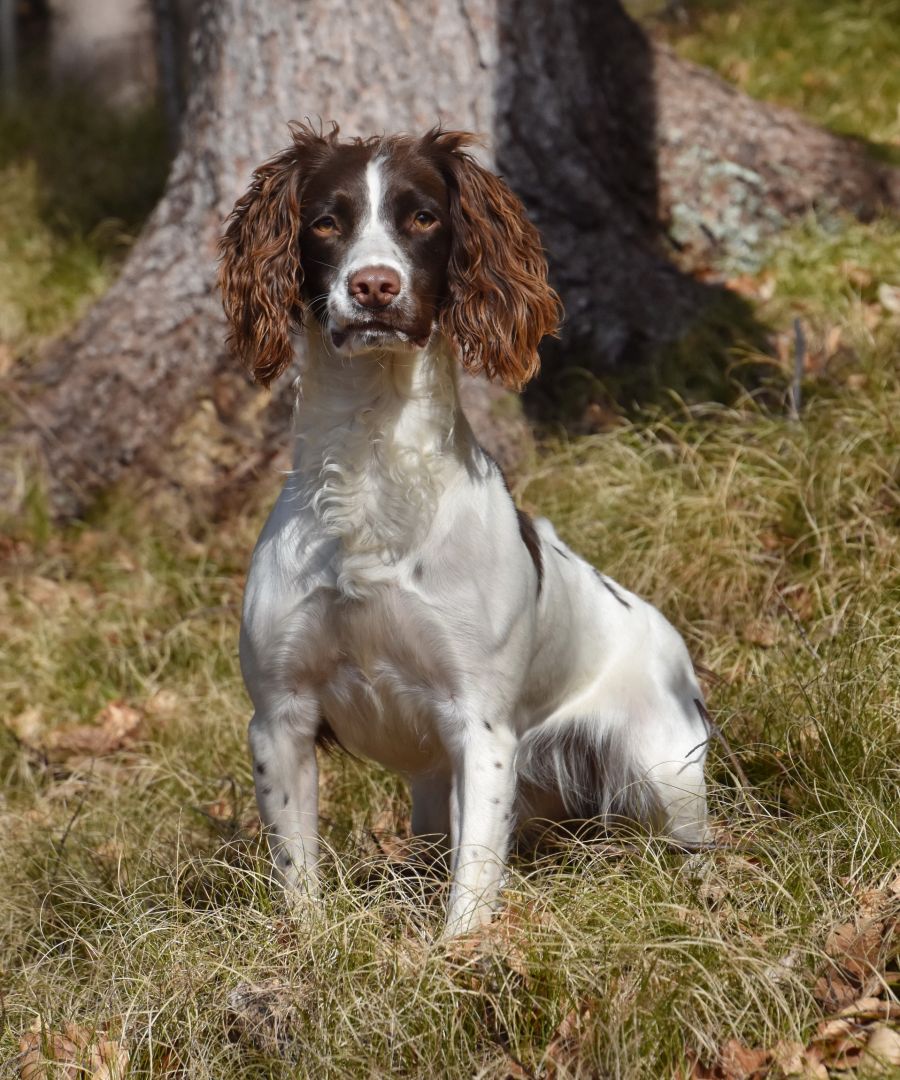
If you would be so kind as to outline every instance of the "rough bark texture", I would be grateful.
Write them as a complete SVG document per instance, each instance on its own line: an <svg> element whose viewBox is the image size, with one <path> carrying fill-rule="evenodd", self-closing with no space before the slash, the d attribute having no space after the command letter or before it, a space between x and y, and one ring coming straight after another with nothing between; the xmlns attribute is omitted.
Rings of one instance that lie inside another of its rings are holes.
<svg viewBox="0 0 900 1080"><path fill-rule="evenodd" d="M656 344L677 338L711 292L676 270L665 258L661 219L695 248L742 249L752 230L767 230L825 197L863 211L898 197L893 175L868 163L858 147L814 129L789 113L751 102L716 79L653 48L615 0L561 0L551 6L538 0L397 0L349 9L337 0L297 2L222 0L205 5L198 18L192 87L167 190L115 284L72 335L55 346L16 396L18 423L3 449L30 447L46 463L51 499L58 512L71 515L134 462L152 470L178 422L205 410L226 422L245 413L248 394L223 351L224 325L214 283L215 248L221 225L254 166L286 143L286 121L305 116L339 120L345 134L424 129L437 121L486 134L485 161L498 164L543 230L554 280L568 310L564 335L546 358L551 374L565 358L600 369L643 359ZM464 382L478 432L500 459L513 460L523 428L477 382ZM286 443L286 391L283 384L273 402L267 427L273 447Z"/></svg>

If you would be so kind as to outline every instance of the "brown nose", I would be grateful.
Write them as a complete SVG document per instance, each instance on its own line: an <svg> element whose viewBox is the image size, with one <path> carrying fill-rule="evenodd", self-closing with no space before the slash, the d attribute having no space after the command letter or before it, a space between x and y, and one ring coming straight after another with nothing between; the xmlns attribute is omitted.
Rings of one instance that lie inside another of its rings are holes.
<svg viewBox="0 0 900 1080"><path fill-rule="evenodd" d="M348 285L350 295L364 307L373 309L387 307L399 293L401 286L399 276L396 271L384 266L369 266L361 269L351 276Z"/></svg>

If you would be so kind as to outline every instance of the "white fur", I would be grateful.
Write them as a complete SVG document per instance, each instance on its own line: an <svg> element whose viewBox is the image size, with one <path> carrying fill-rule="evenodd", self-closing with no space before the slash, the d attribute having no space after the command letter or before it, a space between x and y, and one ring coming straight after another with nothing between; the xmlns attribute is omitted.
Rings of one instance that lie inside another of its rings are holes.
<svg viewBox="0 0 900 1080"><path fill-rule="evenodd" d="M658 610L601 576L562 543L547 520L535 523L544 575L541 586L502 476L475 441L458 404L455 358L437 329L423 349L398 336L390 345L353 334L336 350L331 333L353 319L346 283L362 265L390 265L409 283L409 269L383 220L381 166L378 158L367 167L368 214L334 281L325 329L311 337L299 386L294 466L255 548L247 583L241 632L241 667L255 710L250 729L258 801L278 872L289 892L317 890L317 772L315 740L323 716L344 748L405 774L412 785L414 832L449 836L453 875L445 933L458 933L490 920L513 827L531 814L565 819L576 815L643 818L686 846L703 842L707 834L703 766L708 738L699 688L683 641Z"/></svg>
<svg viewBox="0 0 900 1080"><path fill-rule="evenodd" d="M384 189L382 173L384 161L376 157L366 165L367 214L366 218L337 273L327 304L330 323L334 329L342 329L360 315L346 285L354 274L368 266L385 266L397 272L400 279L400 294L394 306L402 308L406 302L411 274L409 267L381 212L384 199ZM355 335L339 352L350 356L356 351L372 351L373 343L359 340ZM373 345L376 349L384 346L378 341Z"/></svg>
<svg viewBox="0 0 900 1080"><path fill-rule="evenodd" d="M409 776L413 794L413 829L419 833L449 833L454 864L446 933L462 932L489 919L514 822L529 813L521 798L529 790L537 810L565 818L570 804L593 798L600 813L659 803L664 830L687 845L707 835L703 772L707 733L697 702L703 702L683 641L657 610L599 575L562 544L547 521L537 523L545 574L541 589L502 478L474 441L457 401L454 359L437 333L426 349L334 359L324 338L311 342L296 413L295 466L257 544L247 584L241 642L242 669L255 709L251 731L259 803L279 871L288 889L316 890L317 832L315 738L322 714L344 747ZM585 747L603 757L592 772L624 790L579 791ZM582 733L576 755L566 755L566 741Z"/></svg>

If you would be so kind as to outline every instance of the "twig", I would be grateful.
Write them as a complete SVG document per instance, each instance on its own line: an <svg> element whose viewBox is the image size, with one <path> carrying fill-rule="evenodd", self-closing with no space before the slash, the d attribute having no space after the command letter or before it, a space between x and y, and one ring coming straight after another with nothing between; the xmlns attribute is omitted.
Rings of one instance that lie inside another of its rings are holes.
<svg viewBox="0 0 900 1080"><path fill-rule="evenodd" d="M55 879L60 865L65 846L72 829L84 806L90 787L90 782L94 767L95 759L91 758L91 768L78 801L57 846L56 857L50 875L51 881Z"/></svg>
<svg viewBox="0 0 900 1080"><path fill-rule="evenodd" d="M791 619L803 643L813 658L820 664L825 664L821 656L815 646L809 638L798 616L787 603L782 595L776 592L777 600Z"/></svg>
<svg viewBox="0 0 900 1080"><path fill-rule="evenodd" d="M794 371L791 387L790 406L789 416L791 420L799 420L802 403L802 396L801 381L805 370L806 350L806 341L801 322L798 316L793 323L795 342Z"/></svg>
<svg viewBox="0 0 900 1080"><path fill-rule="evenodd" d="M695 699L696 706L709 731L710 737L715 737L723 747L726 756L734 771L743 800L751 814L755 813L755 809L749 795L750 783L741 765L739 760L719 726L714 722L706 707L700 699Z"/></svg>

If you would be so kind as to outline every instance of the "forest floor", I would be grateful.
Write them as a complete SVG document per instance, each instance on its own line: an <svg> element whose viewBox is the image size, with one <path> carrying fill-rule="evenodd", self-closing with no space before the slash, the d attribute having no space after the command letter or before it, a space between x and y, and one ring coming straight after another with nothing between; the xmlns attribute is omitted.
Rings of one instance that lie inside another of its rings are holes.
<svg viewBox="0 0 900 1080"><path fill-rule="evenodd" d="M323 764L326 899L312 916L286 916L267 880L245 743L248 706L238 670L236 643L244 568L278 477L262 485L247 508L214 522L185 504L175 515L122 489L84 523L54 528L36 489L25 520L7 524L0 550L0 1076L51 1077L477 1077L753 1078L900 1075L900 286L898 222L809 218L762 252L758 272L729 279L772 333L768 354L733 351L735 375L749 362L772 371L772 385L789 386L800 320L804 369L799 417L778 397L738 393L733 405L666 403L636 416L615 412L598 434L545 444L514 490L525 509L552 517L563 539L614 578L660 605L706 670L710 708L731 749L714 745L708 775L722 850L688 859L639 834L560 842L551 851L515 859L499 921L480 939L437 945L445 882L413 870L406 841L409 802L401 780L340 754ZM112 119L91 136L123 162L117 183L73 175L78 204L48 215L43 167L8 139L0 141L0 368L25 361L49 334L60 332L111 279L122 236L135 229L160 177L133 161L148 138L116 132ZM816 66L798 5L763 2L734 11L725 3L696 4L689 25L665 29L680 49L767 94L896 151L900 117L882 102L887 4L835 2L874 67ZM766 73L793 64L795 77L768 85ZM133 191L134 205L114 205L120 189ZM145 116L128 131L156 131ZM43 128L59 132L49 104Z"/></svg>

